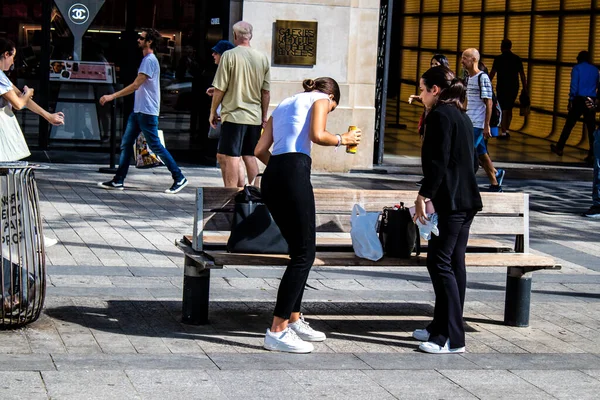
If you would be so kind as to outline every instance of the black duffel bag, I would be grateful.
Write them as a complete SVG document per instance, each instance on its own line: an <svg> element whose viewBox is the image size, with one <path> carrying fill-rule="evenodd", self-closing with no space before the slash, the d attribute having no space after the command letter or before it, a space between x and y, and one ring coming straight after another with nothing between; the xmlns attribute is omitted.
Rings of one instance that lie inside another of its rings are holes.
<svg viewBox="0 0 600 400"><path fill-rule="evenodd" d="M233 253L276 254L288 254L288 245L266 206L262 200L260 189L254 186L246 185L243 190L238 193L234 200L234 213L231 228L231 233L227 245L227 251Z"/></svg>
<svg viewBox="0 0 600 400"><path fill-rule="evenodd" d="M420 246L418 229L411 216L409 209L404 207L402 202L399 208L389 207L384 207L380 226L379 237L382 244L385 256L403 258L410 258L413 251L420 254Z"/></svg>

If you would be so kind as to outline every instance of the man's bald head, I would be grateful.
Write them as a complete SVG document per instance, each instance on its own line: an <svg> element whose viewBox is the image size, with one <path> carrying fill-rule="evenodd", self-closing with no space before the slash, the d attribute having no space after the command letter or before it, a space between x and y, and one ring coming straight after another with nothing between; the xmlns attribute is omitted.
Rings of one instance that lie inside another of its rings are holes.
<svg viewBox="0 0 600 400"><path fill-rule="evenodd" d="M470 58L473 58L476 63L478 63L480 59L480 54L478 50L474 48L468 48L463 52L463 56L466 56Z"/></svg>

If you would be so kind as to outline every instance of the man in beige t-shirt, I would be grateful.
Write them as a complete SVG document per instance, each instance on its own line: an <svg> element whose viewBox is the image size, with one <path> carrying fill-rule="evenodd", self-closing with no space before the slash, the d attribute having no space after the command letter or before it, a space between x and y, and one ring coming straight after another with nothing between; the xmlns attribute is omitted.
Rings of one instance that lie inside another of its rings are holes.
<svg viewBox="0 0 600 400"><path fill-rule="evenodd" d="M219 141L217 153L217 159L220 165L225 187L238 187L238 168L241 156L245 164L248 177L248 183L252 182L258 173L258 165L253 153L261 133L261 129L267 121L267 114L270 97L270 68L269 61L266 55L251 48L250 43L252 36L252 27L248 22L240 21L233 26L235 48L223 53L213 82L214 90L209 121L214 128L218 120L217 109L221 103L221 135Z"/></svg>

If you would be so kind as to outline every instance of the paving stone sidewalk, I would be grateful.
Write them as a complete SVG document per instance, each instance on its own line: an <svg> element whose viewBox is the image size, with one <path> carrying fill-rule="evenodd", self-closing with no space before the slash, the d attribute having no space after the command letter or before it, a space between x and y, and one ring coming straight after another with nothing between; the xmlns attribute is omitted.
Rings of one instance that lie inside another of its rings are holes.
<svg viewBox="0 0 600 400"><path fill-rule="evenodd" d="M469 282L465 307L468 352L463 355L435 356L415 352L417 344L410 336L413 329L423 327L432 316L434 294L427 273L421 268L314 268L309 279L304 310L310 324L329 336L310 355L290 355L265 352L262 348L263 333L268 326L282 269L273 267L239 267L213 271L211 287L211 323L202 327L180 324L183 256L172 243L191 230L196 186L222 185L218 168L183 167L191 185L175 196L162 193L172 183L167 169L132 170L124 191L107 191L94 185L108 177L97 172L99 166L57 164L36 173L46 233L60 242L47 250L48 288L44 313L39 320L21 329L0 331L0 399L202 399L273 398L308 399L318 398L379 399L529 398L596 399L600 390L600 269L599 222L578 216L591 204L591 182L581 180L582 171L577 171L576 179L554 181L555 172L539 172L534 179L519 179L518 166L507 165L506 189L531 193L531 240L533 251L554 256L563 264L563 270L534 273L531 320L528 329L502 326L506 269L472 268L468 271ZM393 173L314 174L313 185L324 187L414 189L420 177L411 162L390 169Z"/></svg>

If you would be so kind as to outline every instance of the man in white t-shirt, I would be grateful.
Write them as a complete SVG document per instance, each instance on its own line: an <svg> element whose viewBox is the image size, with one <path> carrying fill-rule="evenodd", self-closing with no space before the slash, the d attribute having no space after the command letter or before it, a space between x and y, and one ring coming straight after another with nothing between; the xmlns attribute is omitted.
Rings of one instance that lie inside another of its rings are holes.
<svg viewBox="0 0 600 400"><path fill-rule="evenodd" d="M478 69L480 55L477 49L471 48L463 52L461 61L463 66L468 73L467 96L467 114L471 120L474 130L475 148L476 148L480 163L488 176L490 183L489 191L498 192L502 192L501 184L505 174L505 171L501 169L496 170L490 157L487 150L485 139L492 137L492 128L490 126L490 122L492 111L492 86L488 75Z"/></svg>
<svg viewBox="0 0 600 400"><path fill-rule="evenodd" d="M163 162L171 173L174 183L165 193L174 194L179 192L189 183L169 152L163 145L158 136L158 121L160 106L160 67L154 52L161 37L159 31L151 29L142 29L137 39L139 48L142 49L144 57L138 70L138 74L134 82L121 90L114 93L102 96L99 101L102 106L118 98L135 93L134 108L128 119L127 126L121 140L121 150L119 167L112 181L98 183L98 186L107 189L123 190L125 179L133 153L133 146L140 132L143 132L147 143L150 148Z"/></svg>

